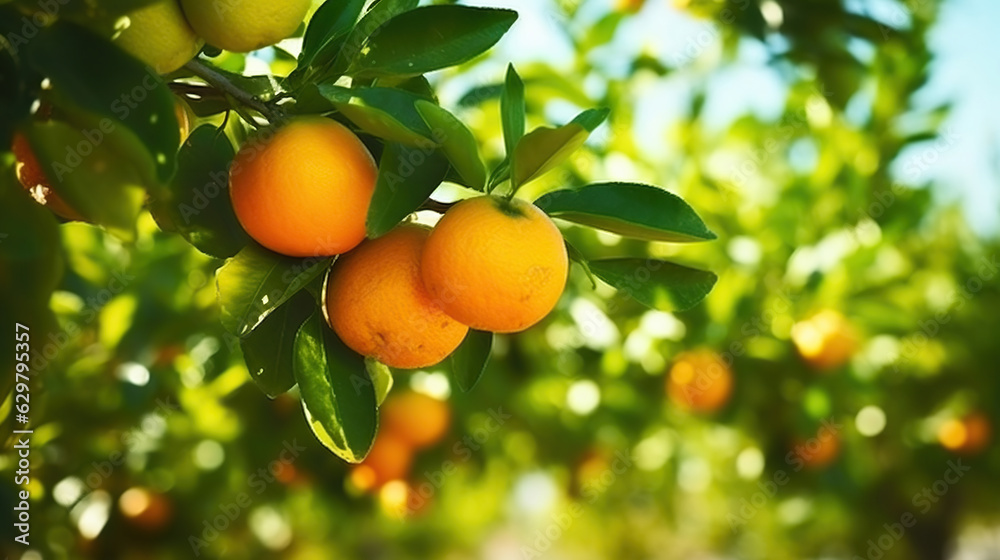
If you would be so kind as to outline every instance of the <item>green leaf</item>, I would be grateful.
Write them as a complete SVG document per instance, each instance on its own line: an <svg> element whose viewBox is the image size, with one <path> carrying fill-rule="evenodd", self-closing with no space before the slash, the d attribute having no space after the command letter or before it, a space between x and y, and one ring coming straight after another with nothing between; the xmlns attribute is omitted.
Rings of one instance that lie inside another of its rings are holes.
<svg viewBox="0 0 1000 560"><path fill-rule="evenodd" d="M470 329L460 346L452 353L450 360L453 376L460 389L464 392L471 391L477 384L483 375L491 353L494 333Z"/></svg>
<svg viewBox="0 0 1000 560"><path fill-rule="evenodd" d="M717 280L717 276L712 272L694 269L662 260L635 258L617 258L590 261L590 269L600 279L650 308L668 312L688 310L701 302L711 291Z"/></svg>
<svg viewBox="0 0 1000 560"><path fill-rule="evenodd" d="M232 206L228 188L228 169L235 155L235 150L226 135L219 132L214 126L206 124L193 131L180 152L178 171L166 189L157 189L151 194L150 207L153 216L164 229L178 232L194 246L206 254L220 258L232 257L251 241L239 223Z"/></svg>
<svg viewBox="0 0 1000 560"><path fill-rule="evenodd" d="M0 160L0 264L0 332L8 343L0 345L0 403L4 402L16 378L15 344L16 324L21 323L29 328L29 341L40 351L51 344L49 335L59 326L49 306L50 297L62 278L64 265L58 224L52 213L32 200L17 180L11 167Z"/></svg>
<svg viewBox="0 0 1000 560"><path fill-rule="evenodd" d="M68 100L80 108L103 117L101 131L114 127L124 127L132 132L148 153L148 164L154 170L159 181L164 182L175 172L176 152L180 142L179 129L176 121L174 99L162 78L103 38L81 27L60 20L51 26L42 28L26 47L29 61L51 80L53 88L60 99Z"/></svg>
<svg viewBox="0 0 1000 560"><path fill-rule="evenodd" d="M366 0L326 0L316 11L309 22L304 35L302 50L298 58L298 70L303 70L314 65L320 67L332 61L339 54L344 42L358 20Z"/></svg>
<svg viewBox="0 0 1000 560"><path fill-rule="evenodd" d="M478 144L475 137L462 121L443 108L427 101L419 100L416 104L416 109L431 130L432 136L440 142L442 152L462 179L465 185L482 192L486 182L486 170L479 153Z"/></svg>
<svg viewBox="0 0 1000 560"><path fill-rule="evenodd" d="M50 186L68 205L89 221L106 228L112 233L126 240L134 239L136 221L141 211L145 195L140 186L142 173L133 166L134 161L116 150L116 143L106 139L95 143L96 134L106 134L87 127L81 129L62 122L51 121L46 123L35 123L24 129L33 153L42 165ZM109 134L117 134L112 130Z"/></svg>
<svg viewBox="0 0 1000 560"><path fill-rule="evenodd" d="M322 73L319 81L334 76L338 76L346 70L349 64L359 56L367 40L373 35L381 32L382 26L394 17L417 7L419 0L380 0L372 5L368 12L364 15L345 40L330 71Z"/></svg>
<svg viewBox="0 0 1000 560"><path fill-rule="evenodd" d="M632 183L600 183L586 186L576 190L561 190L549 192L534 203L551 216L629 237L658 241L677 242L696 242L716 239L716 235L710 231L701 219L689 205L679 197L658 187Z"/></svg>
<svg viewBox="0 0 1000 560"><path fill-rule="evenodd" d="M252 242L217 271L217 282L223 327L230 333L241 338L246 336L276 309L302 289L314 279L329 268L333 258L318 259L314 258L302 259L289 257L272 252Z"/></svg>
<svg viewBox="0 0 1000 560"><path fill-rule="evenodd" d="M391 390L394 383L394 379L390 368L373 358L369 357L365 359L366 368L374 385L378 405L381 406Z"/></svg>
<svg viewBox="0 0 1000 560"><path fill-rule="evenodd" d="M348 462L359 464L369 452L377 431L377 397L375 387L367 371L364 358L347 348L326 324L320 311L316 311L300 328L295 339L294 374L299 387L307 419L316 436L333 452Z"/></svg>
<svg viewBox="0 0 1000 560"><path fill-rule="evenodd" d="M368 88L350 89L329 85L319 85L317 89L319 95L330 103L330 107L339 111L364 132L391 142L396 142L411 146L421 146L425 147L435 145L430 130L418 112L415 105L422 98L409 92L387 88Z"/></svg>
<svg viewBox="0 0 1000 560"><path fill-rule="evenodd" d="M511 10L472 7L456 5L433 5L419 8L397 15L372 33L348 69L348 74L358 77L413 76L463 63L485 52L500 39L517 19L517 13Z"/></svg>
<svg viewBox="0 0 1000 560"><path fill-rule="evenodd" d="M596 288L597 286L594 274L591 270L587 258L574 246L568 241L568 240L564 240L568 256L571 261L579 264L584 271L591 283L591 288Z"/></svg>
<svg viewBox="0 0 1000 560"><path fill-rule="evenodd" d="M374 193L368 211L366 226L369 237L376 238L390 231L407 216L418 209L441 183L448 170L448 160L438 150L414 148L391 142L386 144L380 161L378 175Z"/></svg>
<svg viewBox="0 0 1000 560"><path fill-rule="evenodd" d="M513 158L517 144L524 135L526 118L525 88L523 82L511 63L508 68L504 87L502 91L500 100L503 135L508 159Z"/></svg>
<svg viewBox="0 0 1000 560"><path fill-rule="evenodd" d="M272 399L290 390L295 384L293 365L295 336L302 325L316 308L316 303L310 295L304 291L297 294L267 317L246 337L239 341L250 376L260 390Z"/></svg>
<svg viewBox="0 0 1000 560"><path fill-rule="evenodd" d="M534 130L525 136L517 143L512 160L512 181L514 189L541 176L555 167L583 145L589 136L607 117L608 109L592 109L583 112L570 123L559 128L541 127Z"/></svg>

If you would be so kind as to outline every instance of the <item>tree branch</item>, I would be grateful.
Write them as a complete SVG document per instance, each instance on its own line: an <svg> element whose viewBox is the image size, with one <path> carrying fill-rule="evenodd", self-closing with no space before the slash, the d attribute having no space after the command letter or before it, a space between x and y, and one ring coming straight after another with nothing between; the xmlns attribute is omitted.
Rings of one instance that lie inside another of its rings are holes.
<svg viewBox="0 0 1000 560"><path fill-rule="evenodd" d="M272 124L284 120L282 112L233 84L228 78L211 67L196 59L192 59L184 67L210 85L247 107L261 114Z"/></svg>

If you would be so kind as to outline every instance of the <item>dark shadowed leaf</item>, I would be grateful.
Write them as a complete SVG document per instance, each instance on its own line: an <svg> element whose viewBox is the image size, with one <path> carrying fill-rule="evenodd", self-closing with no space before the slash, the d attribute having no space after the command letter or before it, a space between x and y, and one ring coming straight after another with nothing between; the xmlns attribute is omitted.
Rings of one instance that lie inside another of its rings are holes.
<svg viewBox="0 0 1000 560"><path fill-rule="evenodd" d="M351 463L361 462L370 450L377 430L377 398L375 385L366 368L365 359L347 348L326 324L321 312L317 311L300 327L295 340L294 373L301 395L308 423L319 440L338 456Z"/></svg>
<svg viewBox="0 0 1000 560"><path fill-rule="evenodd" d="M302 50L298 58L298 66L297 73L307 69L312 66L321 67L333 61L339 53L345 41L357 22L366 0L327 0L317 10L311 18L304 34Z"/></svg>
<svg viewBox="0 0 1000 560"><path fill-rule="evenodd" d="M52 121L33 125L24 129L33 152L41 163L45 174L53 190L72 208L89 221L107 228L112 233L124 239L132 239L135 234L135 225L145 197L144 191L138 186L142 184L142 173L131 165L134 160L118 151L114 142L89 143L86 131L61 122ZM86 156L79 151L80 146L89 146ZM118 130L109 134L117 134L125 130Z"/></svg>
<svg viewBox="0 0 1000 560"><path fill-rule="evenodd" d="M413 76L463 63L488 50L504 35L517 18L517 13L509 10L452 5L437 5L422 7L397 15L372 33L347 71L354 76L376 77L381 76Z"/></svg>
<svg viewBox="0 0 1000 560"><path fill-rule="evenodd" d="M321 79L342 74L353 60L358 57L365 45L365 41L374 35L381 32L382 26L394 17L417 7L419 0L380 0L369 9L345 39L330 71L320 74Z"/></svg>
<svg viewBox="0 0 1000 560"><path fill-rule="evenodd" d="M577 190L561 190L549 192L534 203L551 216L630 237L659 241L678 242L696 242L716 239L716 235L710 231L693 209L681 198L658 187L632 183L602 183L585 186Z"/></svg>
<svg viewBox="0 0 1000 560"><path fill-rule="evenodd" d="M717 280L717 276L712 272L694 269L662 260L635 258L617 258L611 259L592 260L589 264L591 270L597 277L648 307L667 312L687 310L701 302L711 291Z"/></svg>
<svg viewBox="0 0 1000 560"><path fill-rule="evenodd" d="M252 242L224 264L217 273L217 282L223 327L230 333L239 337L244 337L257 327L265 318L314 279L329 268L332 258L310 258L304 259L289 257L272 252Z"/></svg>
<svg viewBox="0 0 1000 560"><path fill-rule="evenodd" d="M494 334L470 329L462 343L452 354L450 358L450 363L455 381L463 392L471 391L477 384L483 375L491 353Z"/></svg>
<svg viewBox="0 0 1000 560"><path fill-rule="evenodd" d="M272 313L245 338L239 341L250 376L255 383L268 397L273 398L291 389L295 383L293 365L295 336L302 325L316 308L316 302L305 290L298 293Z"/></svg>
<svg viewBox="0 0 1000 560"><path fill-rule="evenodd" d="M167 189L153 189L150 199L150 209L159 224L165 229L180 233L193 245L204 253L221 258L232 257L251 241L249 237L238 222L230 199L228 187L228 168L236 153L227 136L220 133L213 125L203 125L194 131L181 148L177 172Z"/></svg>
<svg viewBox="0 0 1000 560"><path fill-rule="evenodd" d="M375 190L369 208L366 225L369 237L376 238L388 232L423 203L440 184L448 171L448 161L440 151L433 149L412 148L395 143L388 143L381 157Z"/></svg>
<svg viewBox="0 0 1000 560"><path fill-rule="evenodd" d="M174 99L162 77L103 38L83 28L67 22L58 22L39 31L38 36L28 43L27 54L31 64L49 78L56 93L80 108L107 119L109 127L123 127L132 132L148 153L146 165L155 170L155 176L163 183L174 173L177 148L180 142L179 130L175 114ZM90 139L91 144L102 143ZM98 128L99 133L108 134Z"/></svg>

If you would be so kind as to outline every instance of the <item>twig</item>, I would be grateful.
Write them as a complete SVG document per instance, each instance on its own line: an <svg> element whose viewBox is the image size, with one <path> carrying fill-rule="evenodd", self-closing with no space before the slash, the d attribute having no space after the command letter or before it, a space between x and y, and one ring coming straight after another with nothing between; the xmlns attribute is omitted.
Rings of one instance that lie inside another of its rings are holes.
<svg viewBox="0 0 1000 560"><path fill-rule="evenodd" d="M256 111L273 123L283 120L281 111L271 106L249 93L238 87L213 68L196 59L188 62L184 67L210 85L226 94L247 107Z"/></svg>

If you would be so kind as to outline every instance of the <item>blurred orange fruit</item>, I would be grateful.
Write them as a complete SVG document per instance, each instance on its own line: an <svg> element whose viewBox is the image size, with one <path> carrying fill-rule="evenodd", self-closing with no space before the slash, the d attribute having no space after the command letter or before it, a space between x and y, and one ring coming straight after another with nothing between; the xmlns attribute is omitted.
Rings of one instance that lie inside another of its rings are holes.
<svg viewBox="0 0 1000 560"><path fill-rule="evenodd" d="M666 382L666 391L671 401L681 408L702 412L711 412L719 409L729 400L733 387L733 375L730 368L716 352L706 349L679 354L671 367Z"/></svg>
<svg viewBox="0 0 1000 560"><path fill-rule="evenodd" d="M405 223L378 239L366 241L353 251L343 256L333 265L328 282L327 306L330 325L345 344L360 354L373 357L389 366L408 369L430 366L440 362L459 346L469 329L445 314L430 297L421 280L421 254L429 234L429 228Z"/></svg>
<svg viewBox="0 0 1000 560"><path fill-rule="evenodd" d="M385 430L415 448L422 448L435 444L446 435L450 426L451 416L450 408L446 402L414 391L409 391L390 397L382 407L381 424Z"/></svg>
<svg viewBox="0 0 1000 560"><path fill-rule="evenodd" d="M841 446L839 436L835 433L825 429L820 429L816 436L807 440L797 440L793 447L793 453L799 457L805 467L812 469L821 469L831 464L839 455Z"/></svg>
<svg viewBox="0 0 1000 560"><path fill-rule="evenodd" d="M474 329L506 333L521 331L539 322L554 308L564 289L568 273L568 256L562 235L549 217L532 203L515 199L509 200L491 196L483 196L460 202L446 212L431 234L424 250L422 265L423 280L433 298L447 314Z"/></svg>
<svg viewBox="0 0 1000 560"><path fill-rule="evenodd" d="M822 311L808 319L795 324L791 331L792 340L802 358L813 368L819 370L830 370L838 368L849 362L857 350L858 340L854 329L845 317L837 311L827 309Z"/></svg>
<svg viewBox="0 0 1000 560"><path fill-rule="evenodd" d="M330 119L311 117L297 119L267 137L249 141L239 151L230 170L230 193L237 218L249 235L262 245L275 252L296 257L327 256L348 252L365 238L365 222L375 183L377 168L371 154L357 136L342 125Z"/></svg>
<svg viewBox="0 0 1000 560"><path fill-rule="evenodd" d="M391 481L404 479L409 473L413 458L413 451L410 445L392 433L382 433L376 439L368 455L363 462L354 467L350 475L351 482L362 491L367 491L378 488Z"/></svg>
<svg viewBox="0 0 1000 560"><path fill-rule="evenodd" d="M173 508L168 498L162 494L142 487L133 487L124 492L119 499L119 508L127 520L134 526L147 531L156 531L163 528L170 520Z"/></svg>
<svg viewBox="0 0 1000 560"><path fill-rule="evenodd" d="M15 157L15 168L18 179L24 187L38 203L44 205L57 215L67 220L81 221L85 219L53 191L42 166L32 150L27 139L23 134L16 132L13 137L11 149Z"/></svg>
<svg viewBox="0 0 1000 560"><path fill-rule="evenodd" d="M960 419L951 419L945 422L939 429L937 435L939 443L944 447L950 450L966 454L975 454L985 449L991 440L992 426L987 416L981 412L977 412Z"/></svg>

